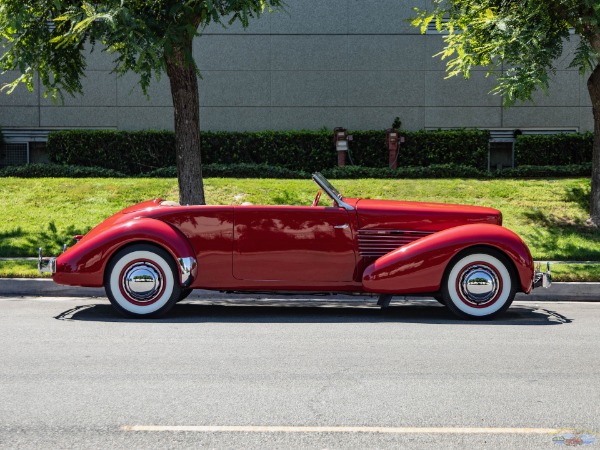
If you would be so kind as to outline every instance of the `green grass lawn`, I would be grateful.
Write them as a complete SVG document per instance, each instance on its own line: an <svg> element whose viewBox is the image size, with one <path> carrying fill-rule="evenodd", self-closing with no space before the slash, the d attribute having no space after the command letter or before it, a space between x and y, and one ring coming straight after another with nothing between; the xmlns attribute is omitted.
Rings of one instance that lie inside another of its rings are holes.
<svg viewBox="0 0 600 450"><path fill-rule="evenodd" d="M503 212L504 225L519 234L530 247L534 258L540 260L586 260L600 261L600 230L585 223L588 218L589 179L523 180L473 180L455 179L433 180L335 180L333 184L346 196L372 198L459 203L496 207ZM61 242L69 242L72 235L83 233L110 215L131 204L153 198L177 199L177 181L173 179L32 179L0 178L0 191L3 201L0 216L0 257L35 256L40 245L50 253L58 253ZM214 179L205 179L207 200L211 204L237 204L247 201L257 204L310 204L318 188L310 180L238 179Z"/></svg>

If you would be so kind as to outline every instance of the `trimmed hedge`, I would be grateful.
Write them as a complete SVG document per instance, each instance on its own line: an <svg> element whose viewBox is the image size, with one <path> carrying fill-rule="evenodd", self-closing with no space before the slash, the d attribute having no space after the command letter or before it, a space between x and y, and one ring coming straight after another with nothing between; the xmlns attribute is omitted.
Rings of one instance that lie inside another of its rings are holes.
<svg viewBox="0 0 600 450"><path fill-rule="evenodd" d="M86 166L99 166L133 175L175 165L175 140L173 131L149 131L129 132L106 130L71 130L50 133L47 149L52 163ZM337 156L333 143L333 132L326 130L319 131L261 132L202 132L201 137L201 151L204 164L263 164L282 167L289 170L311 172L337 166ZM400 147L399 166L428 166L434 164L461 164L480 169L486 169L489 132L477 130L453 130L449 131L434 131L402 132L407 141ZM354 138L350 146L350 158L353 165L373 167L387 167L388 159L384 131L357 131L352 133Z"/></svg>
<svg viewBox="0 0 600 450"><path fill-rule="evenodd" d="M5 151L4 140L1 128L0 131L0 163L4 164L3 163L5 158Z"/></svg>
<svg viewBox="0 0 600 450"><path fill-rule="evenodd" d="M335 167L322 170L321 173L328 178L334 179L387 178L443 178L447 177L480 178L487 176L485 172L466 166L448 164L444 165L434 165L427 167L407 167L394 170L386 167L380 168L357 166ZM211 164L203 167L203 177L263 178L294 179L310 179L311 173L303 171L293 171L275 166L244 164L223 165L217 164ZM160 169L141 176L143 177L177 177L176 167L172 167Z"/></svg>
<svg viewBox="0 0 600 450"><path fill-rule="evenodd" d="M592 170L592 162L586 162L588 163L566 165L550 166L545 166L523 165L513 169L509 168L492 174L493 176L503 178L542 178L565 177L590 177Z"/></svg>
<svg viewBox="0 0 600 450"><path fill-rule="evenodd" d="M54 178L122 178L127 177L123 173L109 169L98 167L71 166L54 164L26 164L28 165L10 166L0 169L0 177L37 178L43 177Z"/></svg>
<svg viewBox="0 0 600 450"><path fill-rule="evenodd" d="M201 150L206 176L262 176L253 168L257 165L268 166L267 172L278 178L286 173L293 178L291 172L273 173L275 166L287 171L308 173L337 168L337 158L331 130L316 131L262 132L202 132L201 137ZM91 167L97 166L129 175L163 176L161 171L175 165L175 133L168 131L143 131L129 132L106 130L70 130L50 133L47 149L51 161L58 164ZM410 168L425 168L442 165L466 166L479 171L487 170L489 132L478 130L452 130L448 131L430 131L402 132L407 141L399 149L398 166L409 170L402 173L422 173L425 178L429 172ZM581 134L525 135L518 136L515 149L516 160L520 168L507 173L528 173L532 176L562 176L571 172L574 176L587 175L587 169L575 168L534 170L522 166L538 166L551 163L549 167L581 165L591 162L593 137L592 132ZM384 131L354 131L350 149L350 165L365 168L387 168L388 160ZM461 169L467 177L472 175Z"/></svg>
<svg viewBox="0 0 600 450"><path fill-rule="evenodd" d="M383 168L376 168L356 166L338 167L327 169L322 171L323 175L332 179L360 179L364 178L395 179L417 179L460 178L485 178L489 176L487 172L471 167L463 165L449 164L442 164L425 167L401 167L396 170L391 169L387 167Z"/></svg>
<svg viewBox="0 0 600 450"><path fill-rule="evenodd" d="M201 132L201 149L203 161L208 164L236 164L240 163L255 164L264 164L272 166L278 166L297 171L314 171L337 164L337 156L333 146L333 133L321 131L297 131L283 132L266 131L262 132Z"/></svg>
<svg viewBox="0 0 600 450"><path fill-rule="evenodd" d="M469 178L483 179L504 178L530 178L585 177L591 176L591 162L586 164L565 166L524 166L514 169L503 169L502 171L492 172L481 170L468 166L452 164L433 165L426 167L402 167L395 170L387 168L373 168L356 166L338 167L321 171L325 176L332 179L386 178L409 179Z"/></svg>
<svg viewBox="0 0 600 450"><path fill-rule="evenodd" d="M452 130L450 131L430 131L404 132L400 133L405 137L405 142L399 147L398 162L398 167L426 167L431 165L448 164L464 165L483 170L487 168L487 161L489 138L489 132L478 130ZM388 167L388 153L385 140L385 131L352 131L353 139L350 145L350 156L352 165L368 167ZM335 167L335 163L326 167Z"/></svg>
<svg viewBox="0 0 600 450"><path fill-rule="evenodd" d="M21 166L10 166L0 169L0 177L37 178L45 177L52 178L123 178L129 176L120 172L99 167L88 167L51 164L30 164ZM275 166L244 164L223 165L219 164L208 164L203 167L203 176L207 177L236 178L268 178L291 179L309 179L311 174L301 171L295 171ZM177 178L177 169L174 165L135 176L142 178Z"/></svg>
<svg viewBox="0 0 600 450"><path fill-rule="evenodd" d="M250 164L243 163L230 165L218 164L211 164L203 165L202 170L203 177L232 178L266 178L289 179L306 179L310 178L310 174L303 171L295 171L275 166L270 166L262 164ZM170 167L163 168L144 174L139 177L150 178L177 178L177 169L174 165Z"/></svg>
<svg viewBox="0 0 600 450"><path fill-rule="evenodd" d="M481 130L457 130L455 131L419 131L407 134L405 143L400 147L399 166L415 166L426 167L431 165L448 164L461 165L487 171L487 164L490 132Z"/></svg>
<svg viewBox="0 0 600 450"><path fill-rule="evenodd" d="M589 132L587 133L543 135L522 135L517 137L515 148L515 157L517 165L530 165L537 166L545 164L549 164L557 166L589 163L592 159L593 137L593 133Z"/></svg>
<svg viewBox="0 0 600 450"><path fill-rule="evenodd" d="M363 178L394 179L475 178L481 179L492 178L534 178L569 177L589 177L591 173L591 163L578 165L560 166L522 166L516 169L505 169L499 172L489 172L462 165L450 164L433 165L426 167L402 167L396 170L385 167L381 168L354 166L328 168L321 171L326 177L333 179L359 179ZM122 178L128 175L112 170L96 167L69 166L52 164L31 164L24 166L10 166L0 170L0 177L36 178L40 177L63 178ZM204 177L242 178L310 179L310 172L296 171L274 166L241 163L229 165L217 164L209 164L202 167ZM177 178L177 170L174 165L138 175L137 177L148 178Z"/></svg>
<svg viewBox="0 0 600 450"><path fill-rule="evenodd" d="M92 167L101 167L121 172L128 175L140 174L157 168L175 165L174 136L173 132L153 131L125 132L109 130L66 130L68 131L51 132L48 137L47 150L50 162L62 165L68 165Z"/></svg>

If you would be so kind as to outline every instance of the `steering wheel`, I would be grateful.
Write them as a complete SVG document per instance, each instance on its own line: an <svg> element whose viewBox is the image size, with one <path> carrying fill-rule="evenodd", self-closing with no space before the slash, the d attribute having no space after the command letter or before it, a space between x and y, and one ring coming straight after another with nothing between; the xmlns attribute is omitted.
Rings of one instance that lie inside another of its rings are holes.
<svg viewBox="0 0 600 450"><path fill-rule="evenodd" d="M320 189L317 193L315 198L312 204L313 208L314 207L318 206L320 198L322 194L322 192Z"/></svg>

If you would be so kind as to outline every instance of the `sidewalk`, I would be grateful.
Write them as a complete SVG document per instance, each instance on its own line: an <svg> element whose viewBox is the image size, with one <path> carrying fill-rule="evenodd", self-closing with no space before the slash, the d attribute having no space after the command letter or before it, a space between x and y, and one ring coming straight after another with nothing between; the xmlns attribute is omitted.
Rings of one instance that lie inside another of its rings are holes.
<svg viewBox="0 0 600 450"><path fill-rule="evenodd" d="M27 296L56 297L105 297L105 292L103 288L83 288L57 285L50 279L14 279L0 278L0 296L22 297ZM549 289L539 288L534 290L530 295L519 294L515 297L517 301L600 301L600 282L590 282L588 283L553 283ZM191 299L209 296L213 298L218 297L234 297L239 294L224 293L212 291L195 290L190 297ZM362 296L342 295L323 296L319 298L362 299ZM264 294L247 294L253 297L262 297ZM270 298L281 297L276 295L269 295Z"/></svg>

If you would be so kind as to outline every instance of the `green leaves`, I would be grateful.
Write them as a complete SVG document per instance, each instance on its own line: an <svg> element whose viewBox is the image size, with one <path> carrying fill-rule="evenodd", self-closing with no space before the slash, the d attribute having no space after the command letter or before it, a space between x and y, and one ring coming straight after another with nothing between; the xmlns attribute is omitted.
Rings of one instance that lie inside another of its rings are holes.
<svg viewBox="0 0 600 450"><path fill-rule="evenodd" d="M600 58L600 47L595 52L590 44L594 39L600 41L600 3L593 0L530 0L526 2L512 2L497 0L434 0L434 8L426 11L416 10L417 16L412 23L425 33L429 24L435 20L437 29L444 33L445 49L436 55L447 60L448 76L462 75L467 78L474 67L486 67L489 75L497 77L498 85L492 92L503 96L505 104L510 105L516 101L530 99L536 88L547 89L550 77L555 70L556 60L562 53L564 43L571 38L572 29L581 35L581 39L571 67L578 67L582 73L596 66Z"/></svg>
<svg viewBox="0 0 600 450"><path fill-rule="evenodd" d="M39 73L41 82L46 88L45 95L60 96L63 91L72 94L81 92L81 78L84 74L86 64L84 51L101 43L101 50L114 55L114 71L120 74L132 71L139 75L142 88L146 92L152 79L165 71L165 58L177 49L191 48L191 41L204 27L213 22L224 24L239 21L247 27L250 18L260 16L266 9L281 8L284 0L107 0L100 2L61 0L38 0L34 2L24 2L20 0L3 0L0 4L0 35L3 39L4 53L0 58L0 71L19 71L22 75L4 86L4 91L11 92L22 82L32 89L35 73ZM191 53L185 61L195 67Z"/></svg>

